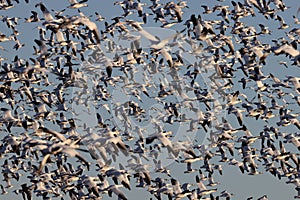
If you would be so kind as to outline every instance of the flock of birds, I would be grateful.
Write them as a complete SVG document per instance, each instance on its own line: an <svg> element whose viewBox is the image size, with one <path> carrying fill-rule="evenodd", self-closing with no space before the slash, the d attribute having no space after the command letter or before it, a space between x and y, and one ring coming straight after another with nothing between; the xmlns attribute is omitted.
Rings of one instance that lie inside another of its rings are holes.
<svg viewBox="0 0 300 200"><path fill-rule="evenodd" d="M33 53L31 58L21 58L21 54L9 58L1 57L0 86L1 116L1 139L0 148L2 179L1 194L14 193L28 200L39 197L43 199L98 199L110 197L126 200L128 190L143 189L152 195L152 199L230 199L234 194L228 191L218 191L219 182L213 180L216 174L223 175L222 166L235 166L242 174L254 175L268 173L288 184L295 184L296 198L300 198L300 131L299 112L300 100L300 78L292 74L281 77L276 76L276 70L266 74L267 69L274 68L284 72L288 68L300 68L299 38L300 34L298 13L293 13L294 24L287 24L281 14L290 10L283 0L269 0L219 1L211 8L201 1L198 6L204 10L196 14L188 13L189 3L181 0L165 2L158 0L141 1L129 0L113 2L117 9L123 11L113 19L106 19L97 12L88 16L83 11L94 9L88 6L88 0L69 0L70 4L60 11L51 10L42 2L35 4L35 8L26 19L1 15L0 51L16 54L27 46L19 38L21 34L18 29L19 24L36 23L37 37L33 39ZM256 19L259 15L271 22L279 22L274 31L263 23L248 26L244 19ZM170 160L180 169L186 168L184 175L194 177L185 183L166 165ZM170 36L159 37L146 28L150 24L166 30L176 27ZM0 7L3 12L25 2L1 0ZM261 195L260 200L268 198L266 193ZM145 39L148 43L147 49L142 46ZM74 15L64 14L72 9ZM11 45L14 51L3 47ZM275 38L278 33L284 34L279 38Z"/></svg>

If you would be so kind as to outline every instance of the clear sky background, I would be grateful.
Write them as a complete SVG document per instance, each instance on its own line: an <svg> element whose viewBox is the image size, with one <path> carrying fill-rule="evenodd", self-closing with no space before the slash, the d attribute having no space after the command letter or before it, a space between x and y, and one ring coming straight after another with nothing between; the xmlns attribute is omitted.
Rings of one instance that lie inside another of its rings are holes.
<svg viewBox="0 0 300 200"><path fill-rule="evenodd" d="M218 192L225 190L229 191L235 194L231 199L245 199L251 196L257 198L267 193L269 199L282 200L294 199L293 196L297 194L293 185L288 185L285 183L286 179L280 181L268 173L254 176L242 175L237 167L228 166L224 164L224 171L222 176L216 175L214 180L222 183L218 187ZM1 56L8 58L8 61L13 61L14 56L17 55L21 58L27 59L32 57L33 49L33 40L38 36L38 32L36 28L38 24L32 23L23 23L25 17L28 18L31 14L31 10L38 11L41 17L40 9L33 7L39 1L30 1L30 4L26 4L21 0L20 4L15 4L16 7L4 12L0 10L0 15L20 17L19 22L18 29L21 33L18 37L21 42L26 46L17 51L13 50L13 41L0 44L8 51L0 51ZM104 17L111 23L111 18L118 16L123 12L119 6L113 6L113 1L107 0L89 0L87 8L81 8L81 11L87 15L93 15L90 19L95 19L94 11L96 11ZM253 26L259 31L258 23L266 24L272 31L271 36L266 36L265 41L269 43L272 40L284 36L284 31L278 31L279 21L267 20L258 14L254 19L248 18L242 20L249 26ZM284 79L286 75L300 76L299 69L295 66L290 66L286 69L278 64L278 57L267 59L267 64L263 69L264 73L268 74L271 72L280 78ZM226 0L223 2L208 0L206 1L192 0L188 2L189 7L183 15L183 19L189 19L190 14L201 14L204 19L211 19L206 15L202 15L203 9L201 7L204 3L211 7L216 4L222 4L231 5L230 1ZM292 16L295 15L300 4L298 0L286 0L285 3L289 8L286 12L280 14L290 26L294 26ZM182 183L191 179L195 179L193 174L187 175L181 172L186 169L179 168L175 163L170 163L169 167L172 171L172 175ZM69 5L67 0L45 0L43 2L48 9L60 10L65 8ZM134 189L126 193L129 199L144 199L146 195L148 199L151 197L144 189ZM263 124L258 124L257 121L249 119L246 123L248 127L254 135L258 135L262 128ZM8 194L5 196L0 196L0 199L11 199L17 196L13 194ZM157 27L157 24L151 22L152 15L150 16L149 23L143 27ZM65 13L71 15L77 13L77 10L71 10L67 9ZM170 29L177 30L182 30L182 25L175 25ZM97 23L99 29L103 29L105 21ZM8 29L5 27L0 27L0 32L7 33ZM287 127L286 131L295 132L295 129L288 129ZM108 196L104 196L104 200ZM135 184L133 179L132 184Z"/></svg>

